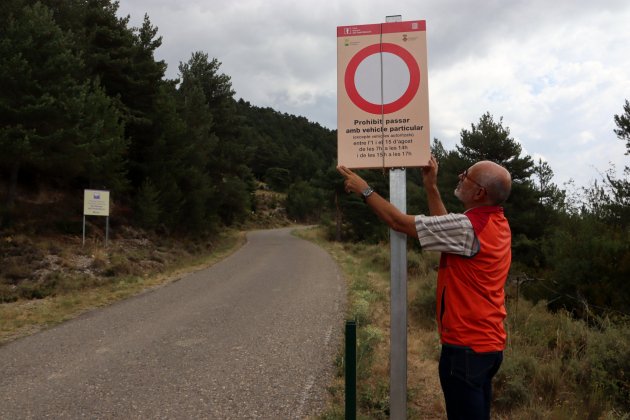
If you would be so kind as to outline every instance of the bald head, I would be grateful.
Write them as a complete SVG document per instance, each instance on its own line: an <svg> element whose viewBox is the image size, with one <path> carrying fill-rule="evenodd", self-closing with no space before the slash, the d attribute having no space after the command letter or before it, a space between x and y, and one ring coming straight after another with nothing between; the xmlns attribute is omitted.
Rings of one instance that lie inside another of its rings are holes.
<svg viewBox="0 0 630 420"><path fill-rule="evenodd" d="M510 194L512 182L510 173L508 172L506 168L491 161L479 161L470 168L471 175L473 172L476 180L485 187L488 196L489 204L494 205L498 205L506 201Z"/></svg>

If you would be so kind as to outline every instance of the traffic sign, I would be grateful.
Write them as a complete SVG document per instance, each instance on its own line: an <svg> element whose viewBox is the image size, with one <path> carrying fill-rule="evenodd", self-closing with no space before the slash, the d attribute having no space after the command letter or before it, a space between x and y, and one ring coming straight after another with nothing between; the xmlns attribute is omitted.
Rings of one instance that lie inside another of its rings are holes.
<svg viewBox="0 0 630 420"><path fill-rule="evenodd" d="M338 163L351 168L414 167L427 165L430 155L426 37L426 21L407 21L366 25L342 26L337 28L338 66Z"/></svg>

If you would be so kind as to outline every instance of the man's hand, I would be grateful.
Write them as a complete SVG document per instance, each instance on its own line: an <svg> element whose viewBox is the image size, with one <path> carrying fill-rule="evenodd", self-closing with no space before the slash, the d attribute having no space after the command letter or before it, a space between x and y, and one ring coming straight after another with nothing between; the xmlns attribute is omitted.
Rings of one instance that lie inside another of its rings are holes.
<svg viewBox="0 0 630 420"><path fill-rule="evenodd" d="M368 183L359 176L349 169L344 166L338 166L337 169L340 174L346 179L344 183L346 192L349 193L353 192L359 195L369 186Z"/></svg>
<svg viewBox="0 0 630 420"><path fill-rule="evenodd" d="M366 202L367 204L377 216L391 228L399 232L404 233L413 238L417 239L417 234L415 226L415 221L414 217L403 213L376 192L374 192ZM359 176L344 166L338 166L337 170L345 179L345 189L348 193L353 192L359 195L368 187L368 183Z"/></svg>
<svg viewBox="0 0 630 420"><path fill-rule="evenodd" d="M427 196L427 198L429 209L429 214L433 216L446 215L448 213L442 201L437 185L438 163L434 156L432 154L427 166L422 167L423 178L423 182Z"/></svg>
<svg viewBox="0 0 630 420"><path fill-rule="evenodd" d="M432 188L437 186L438 162L432 154L427 165L422 167L423 183L426 189Z"/></svg>

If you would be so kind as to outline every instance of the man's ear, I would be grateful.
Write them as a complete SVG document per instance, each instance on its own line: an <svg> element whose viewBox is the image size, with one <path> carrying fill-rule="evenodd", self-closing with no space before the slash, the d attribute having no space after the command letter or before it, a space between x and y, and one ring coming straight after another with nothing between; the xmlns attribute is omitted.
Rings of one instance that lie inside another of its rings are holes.
<svg viewBox="0 0 630 420"><path fill-rule="evenodd" d="M474 195L474 199L477 201L487 201L489 197L488 198L488 193L486 189L487 188L478 188Z"/></svg>

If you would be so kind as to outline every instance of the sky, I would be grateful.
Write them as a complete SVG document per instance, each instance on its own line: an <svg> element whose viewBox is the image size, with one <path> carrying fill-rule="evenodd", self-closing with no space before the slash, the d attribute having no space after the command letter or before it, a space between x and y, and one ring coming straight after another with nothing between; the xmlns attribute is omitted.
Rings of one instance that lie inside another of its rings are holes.
<svg viewBox="0 0 630 420"><path fill-rule="evenodd" d="M402 20L426 20L427 30L430 125L430 137L439 139L449 151L459 144L462 129L469 129L487 112L510 129L510 134L535 161L545 160L555 173L554 182L561 188L573 189L589 185L614 165L620 177L625 166L630 166L630 156L625 155L625 142L615 136L614 116L623 114L624 101L630 99L630 2L626 0L502 0L467 1L461 0L401 0L396 2L365 0L120 0L119 16L130 15L132 26L139 26L146 12L162 39L162 45L156 52L156 59L167 62L167 78L178 78L178 65L189 60L193 52L202 51L221 62L220 72L230 76L236 99L243 99L254 105L304 117L331 129L337 129L337 71L336 26L382 23L389 15L402 15Z"/></svg>

